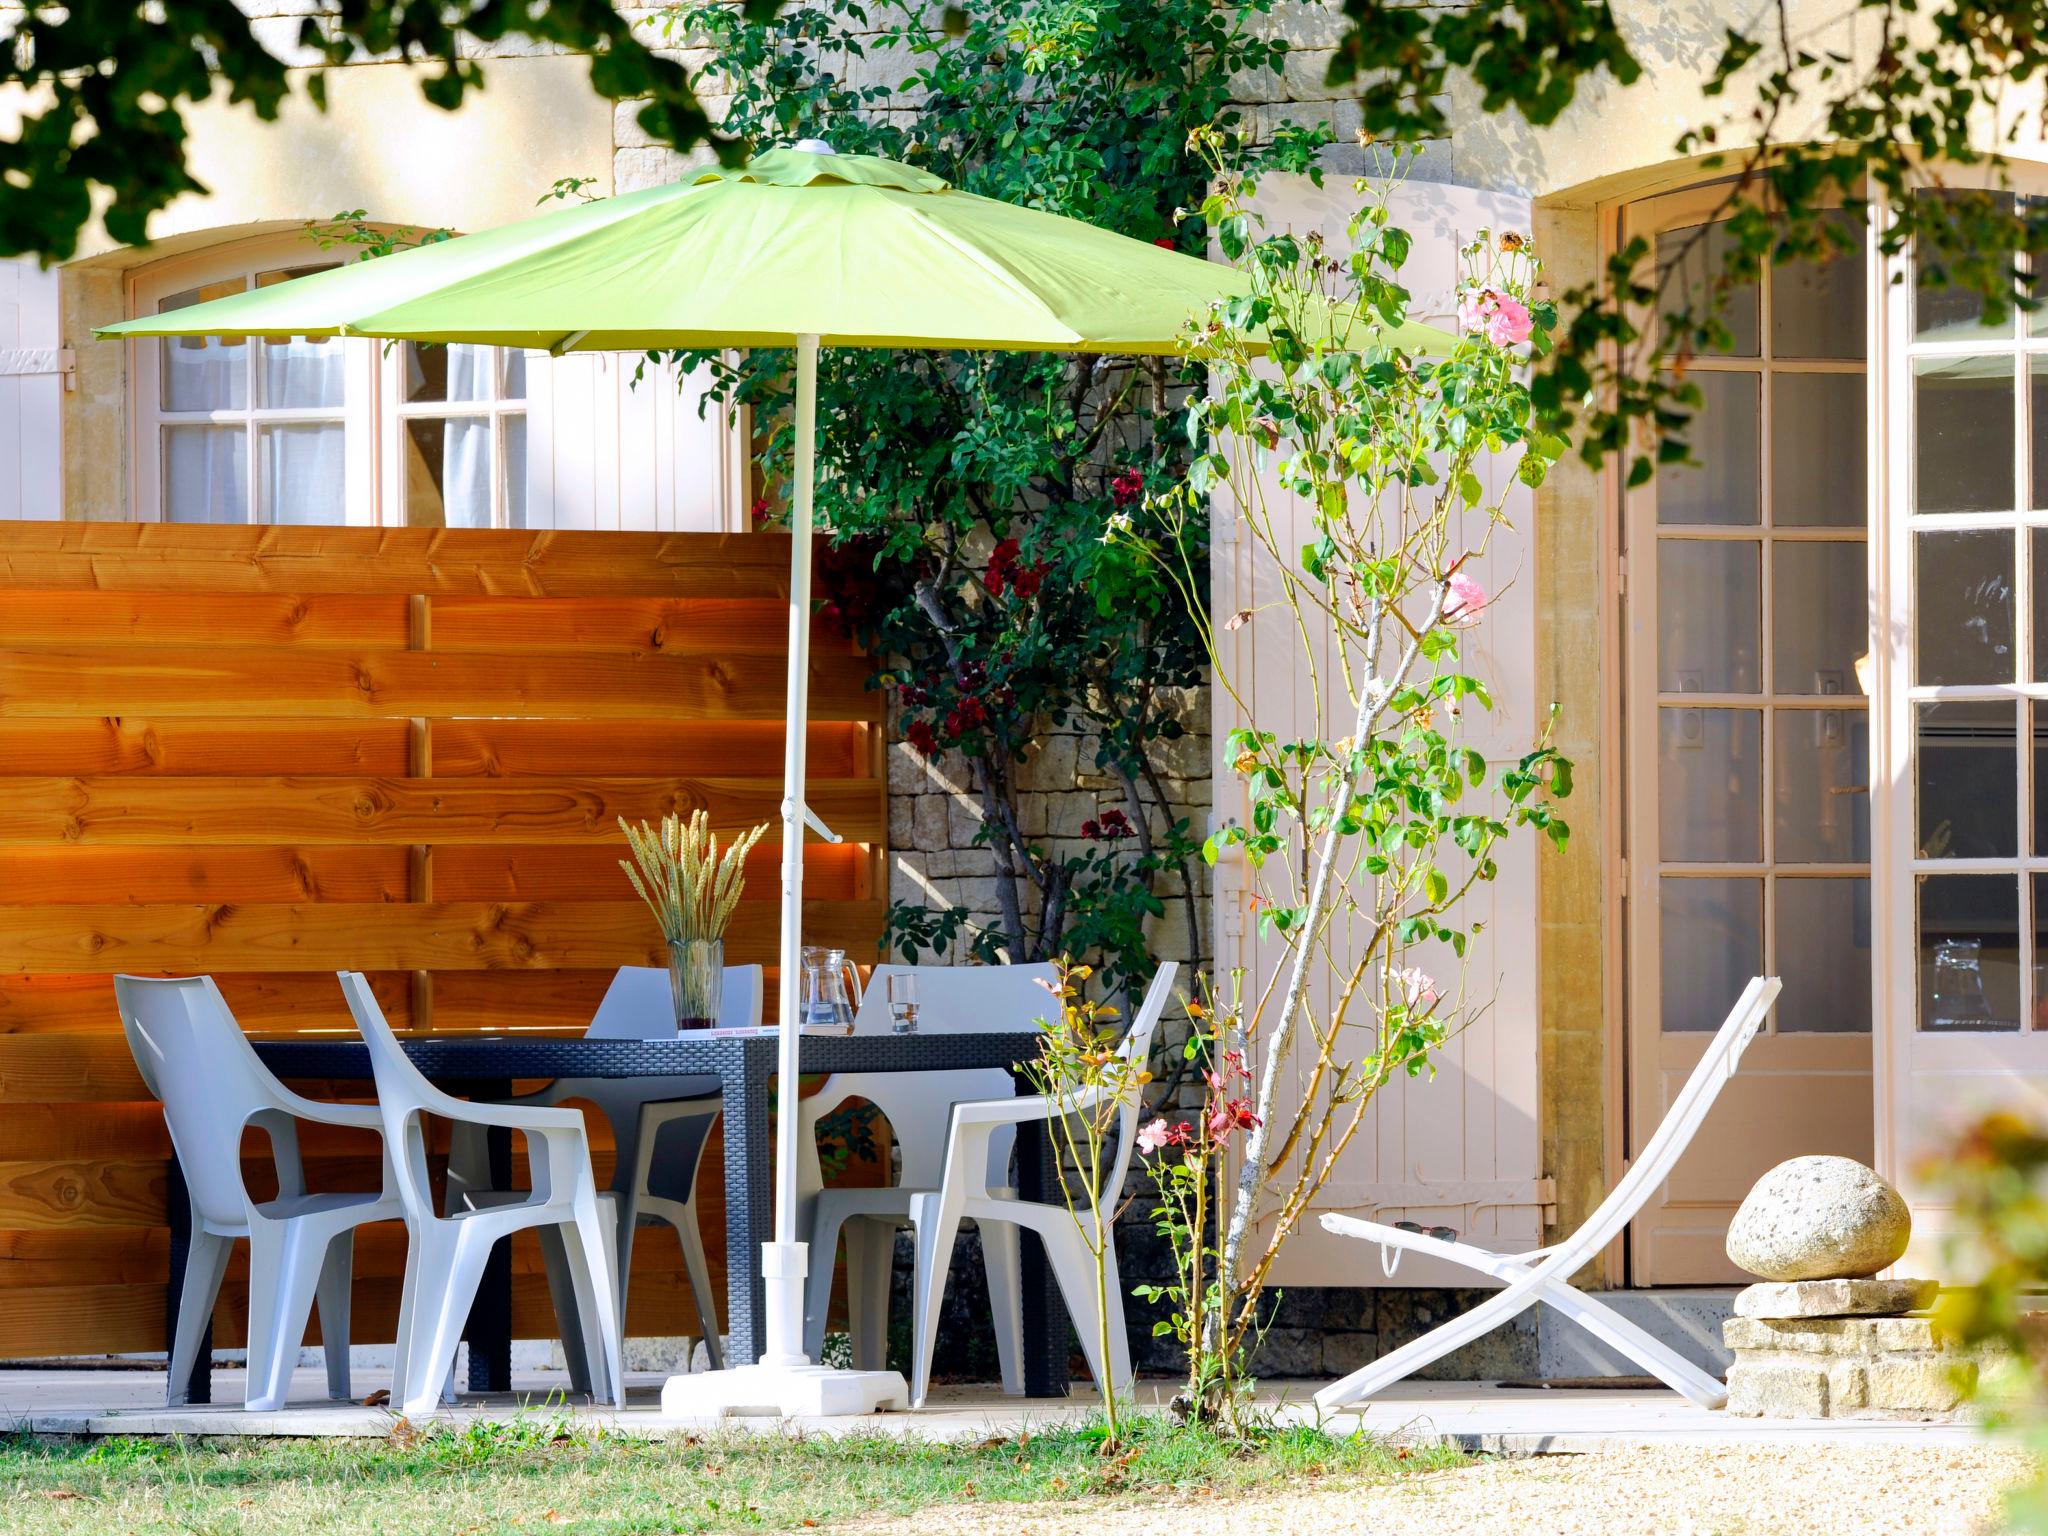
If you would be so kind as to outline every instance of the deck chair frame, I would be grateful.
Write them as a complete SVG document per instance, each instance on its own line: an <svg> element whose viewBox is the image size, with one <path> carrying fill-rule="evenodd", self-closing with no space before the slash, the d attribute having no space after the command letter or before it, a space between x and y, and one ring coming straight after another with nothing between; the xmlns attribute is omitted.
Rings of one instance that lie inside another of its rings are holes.
<svg viewBox="0 0 2048 1536"><path fill-rule="evenodd" d="M1670 1175L1764 1021L1781 988L1776 977L1753 977L1712 1040L1654 1135L1600 1206L1571 1236L1556 1244L1518 1254L1501 1254L1472 1245L1331 1212L1320 1219L1326 1231L1379 1243L1384 1254L1416 1251L1500 1279L1504 1288L1467 1312L1318 1391L1316 1405L1329 1412L1358 1403L1540 1303L1552 1307L1698 1405L1717 1410L1727 1401L1725 1385L1601 1302L1571 1286L1568 1278L1615 1239Z"/></svg>

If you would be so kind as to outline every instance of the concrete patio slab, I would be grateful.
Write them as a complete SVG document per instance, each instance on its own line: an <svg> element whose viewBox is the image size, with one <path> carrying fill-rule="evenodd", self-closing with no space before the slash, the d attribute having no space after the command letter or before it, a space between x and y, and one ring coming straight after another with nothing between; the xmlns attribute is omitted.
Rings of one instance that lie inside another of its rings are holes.
<svg viewBox="0 0 2048 1536"><path fill-rule="evenodd" d="M1263 1383L1260 1404L1281 1423L1321 1422L1339 1433L1359 1428L1397 1440L1454 1443L1469 1450L1514 1455L1593 1451L1634 1445L1967 1444L1980 1441L1983 1430L1969 1421L1940 1422L1740 1419L1698 1408L1672 1392L1642 1388L1529 1388L1477 1383L1404 1383L1358 1411L1320 1417L1309 1399L1317 1383ZM166 1436L383 1437L398 1420L386 1408L328 1403L321 1371L302 1368L294 1378L294 1400L283 1410L255 1414L241 1410L242 1371L225 1367L214 1374L219 1403L171 1408L163 1404L164 1376L155 1370L0 1370L0 1424L19 1432L81 1436ZM624 1410L569 1404L566 1377L556 1371L516 1373L513 1393L467 1396L435 1421L449 1425L560 1415L578 1427L645 1436L722 1431L901 1435L936 1440L969 1440L1076 1422L1094 1413L1096 1399L1086 1391L1066 1399L1013 1399L988 1386L939 1388L923 1411L824 1419L695 1421L666 1418L659 1411L660 1374L630 1373ZM1162 1410L1175 1384L1144 1381L1138 1391L1143 1407ZM354 1388L366 1397L388 1387L388 1372L358 1370Z"/></svg>

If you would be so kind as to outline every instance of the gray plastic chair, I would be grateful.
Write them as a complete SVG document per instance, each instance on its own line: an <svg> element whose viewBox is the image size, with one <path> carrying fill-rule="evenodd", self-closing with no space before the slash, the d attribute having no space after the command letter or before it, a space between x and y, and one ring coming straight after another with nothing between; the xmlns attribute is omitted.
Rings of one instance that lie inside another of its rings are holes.
<svg viewBox="0 0 2048 1536"><path fill-rule="evenodd" d="M407 1059L362 973L340 972L343 993L369 1050L393 1177L411 1236L399 1317L393 1408L412 1418L436 1411L491 1248L520 1230L539 1228L552 1276L561 1276L557 1314L566 1336L579 1336L586 1359L603 1365L595 1393L613 1405L623 1405L622 1341L617 1303L613 1198L597 1193L582 1112L568 1108L480 1103L455 1098L434 1087ZM461 1125L506 1129L525 1136L534 1189L501 1202L439 1214L428 1179L424 1117L431 1114Z"/></svg>
<svg viewBox="0 0 2048 1536"><path fill-rule="evenodd" d="M561 1079L509 1103L555 1105L578 1099L596 1105L613 1128L616 1156L610 1191L616 1198L618 1309L622 1321L626 1314L635 1234L642 1223L664 1222L676 1231L712 1368L722 1368L719 1314L695 1204L697 1174L709 1133L721 1111L720 1082L714 1075L672 1077ZM657 967L623 967L618 971L585 1034L588 1039L672 1039L676 1032L668 971ZM457 1126L451 1142L445 1210L501 1202L515 1193L494 1187L490 1174L487 1142L482 1126ZM760 964L725 968L719 1022L721 1028L759 1026L763 1015L764 973ZM573 1327L564 1329L563 1350L574 1390L590 1391L590 1375Z"/></svg>
<svg viewBox="0 0 2048 1536"><path fill-rule="evenodd" d="M943 1166L948 1111L954 1102L1014 1096L1014 1080L1001 1068L890 1073L838 1073L827 1078L818 1093L801 1101L797 1225L809 1233L811 1266L806 1285L805 1349L811 1360L820 1359L838 1246L844 1237L847 1255L847 1307L854 1365L862 1370L884 1368L896 1231L909 1223L914 1197L937 1190ZM1057 966L1045 963L989 966L879 964L874 968L856 1016L855 1033L888 1033L893 1027L886 995L890 975L915 975L922 1028L951 1032L1028 1031L1058 1008L1048 988L1057 982ZM815 1130L824 1116L851 1099L867 1100L888 1120L900 1159L896 1184L878 1188L824 1188ZM1000 1372L1006 1393L1022 1394L1020 1254L1013 1231L1005 1228L984 1236L983 1259L996 1329ZM991 1179L1005 1184L1015 1136L1005 1129L991 1140Z"/></svg>
<svg viewBox="0 0 2048 1536"><path fill-rule="evenodd" d="M922 1407L928 1388L940 1309L960 1221L975 1220L985 1249L995 1233L1016 1241L1016 1228L1030 1227L1039 1235L1093 1376L1102 1392L1129 1393L1133 1382L1112 1225L1135 1144L1143 1087L1132 1080L1120 1096L1113 1163L1100 1187L1101 1200L1096 1209L1073 1211L1060 1203L1020 1200L990 1177L992 1140L1030 1122L1045 1122L1101 1104L1110 1090L1100 1087L1057 1099L1035 1094L952 1105L939 1191L916 1195L910 1211L917 1247L914 1301L912 1404ZM1161 964L1116 1053L1141 1069L1149 1057L1151 1041L1171 995L1178 963ZM1098 1306L1093 1243L1105 1244L1106 1295ZM1101 1316L1108 1313L1108 1359L1101 1357Z"/></svg>
<svg viewBox="0 0 2048 1536"><path fill-rule="evenodd" d="M330 1397L351 1400L349 1364L350 1296L354 1231L367 1222L403 1218L386 1142L384 1185L379 1192L310 1194L306 1190L297 1132L300 1120L384 1133L377 1107L307 1100L284 1087L257 1057L211 977L162 979L120 975L113 982L125 1034L144 1083L161 1104L191 1201L190 1237L169 1366L168 1403L185 1402L198 1348L210 1321L234 1241L250 1242L246 1408L265 1412L284 1406L311 1309L317 1298ZM253 1124L269 1137L279 1187L276 1199L256 1201L241 1178L243 1129Z"/></svg>

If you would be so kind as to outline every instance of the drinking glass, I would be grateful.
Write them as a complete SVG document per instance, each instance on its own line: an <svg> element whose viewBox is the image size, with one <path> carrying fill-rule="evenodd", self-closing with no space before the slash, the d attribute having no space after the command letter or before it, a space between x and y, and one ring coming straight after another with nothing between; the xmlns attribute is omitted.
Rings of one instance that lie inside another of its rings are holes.
<svg viewBox="0 0 2048 1536"><path fill-rule="evenodd" d="M887 997L895 1033L913 1033L916 1028L917 1003L914 972L892 972L887 978Z"/></svg>

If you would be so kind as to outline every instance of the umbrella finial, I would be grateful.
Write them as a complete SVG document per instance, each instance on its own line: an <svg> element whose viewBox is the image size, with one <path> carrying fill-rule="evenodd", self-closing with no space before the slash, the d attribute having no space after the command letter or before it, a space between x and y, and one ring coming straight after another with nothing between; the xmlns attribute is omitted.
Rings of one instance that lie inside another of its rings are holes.
<svg viewBox="0 0 2048 1536"><path fill-rule="evenodd" d="M828 141L817 138L805 138L796 142L793 148L798 151L807 153L829 155L837 153Z"/></svg>

